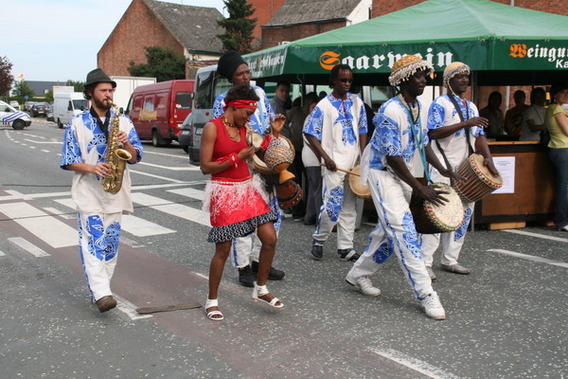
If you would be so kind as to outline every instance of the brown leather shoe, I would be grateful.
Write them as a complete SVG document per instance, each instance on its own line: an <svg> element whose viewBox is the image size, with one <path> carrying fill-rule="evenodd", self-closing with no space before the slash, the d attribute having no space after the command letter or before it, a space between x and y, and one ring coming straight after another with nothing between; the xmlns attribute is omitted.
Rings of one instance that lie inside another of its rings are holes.
<svg viewBox="0 0 568 379"><path fill-rule="evenodd" d="M456 263L456 264L449 265L441 264L441 269L449 272L464 275L466 275L470 274L470 270Z"/></svg>
<svg viewBox="0 0 568 379"><path fill-rule="evenodd" d="M117 306L117 302L115 298L113 296L109 295L103 297L96 301L96 305L99 311L99 312L103 313L112 309L116 307Z"/></svg>

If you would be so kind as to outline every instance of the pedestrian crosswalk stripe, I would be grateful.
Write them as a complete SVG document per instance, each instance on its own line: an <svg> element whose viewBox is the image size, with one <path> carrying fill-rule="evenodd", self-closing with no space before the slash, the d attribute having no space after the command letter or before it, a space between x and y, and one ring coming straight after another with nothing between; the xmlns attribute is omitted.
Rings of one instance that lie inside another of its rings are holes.
<svg viewBox="0 0 568 379"><path fill-rule="evenodd" d="M0 204L0 212L5 215L54 248L58 248L70 246L74 246L78 244L78 236L77 231L55 217L51 216L37 208L25 202L16 202L12 203Z"/></svg>
<svg viewBox="0 0 568 379"><path fill-rule="evenodd" d="M123 215L121 229L137 237L142 237L175 233L176 231L132 215ZM72 199L57 199L56 202L70 208L75 209L75 204Z"/></svg>
<svg viewBox="0 0 568 379"><path fill-rule="evenodd" d="M28 241L23 238L19 237L14 237L12 238L8 238L8 241L13 244L23 249L31 254L36 257L43 257L50 256L50 255L40 248L34 245Z"/></svg>
<svg viewBox="0 0 568 379"><path fill-rule="evenodd" d="M185 187L187 188L183 188L170 190L167 191L169 192L187 197L203 201L204 197L204 191L193 188Z"/></svg>
<svg viewBox="0 0 568 379"><path fill-rule="evenodd" d="M201 224L210 227L209 215L210 214L201 210L162 199L151 195L140 193L133 193L132 198L135 203L155 209L160 211L183 219Z"/></svg>

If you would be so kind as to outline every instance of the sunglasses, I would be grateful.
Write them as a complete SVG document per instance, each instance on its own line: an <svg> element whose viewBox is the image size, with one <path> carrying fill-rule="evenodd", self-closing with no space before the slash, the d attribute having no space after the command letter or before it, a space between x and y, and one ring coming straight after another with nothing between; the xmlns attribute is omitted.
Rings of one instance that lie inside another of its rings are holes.
<svg viewBox="0 0 568 379"><path fill-rule="evenodd" d="M345 78L340 78L339 80L344 83L352 83L353 81L353 79Z"/></svg>

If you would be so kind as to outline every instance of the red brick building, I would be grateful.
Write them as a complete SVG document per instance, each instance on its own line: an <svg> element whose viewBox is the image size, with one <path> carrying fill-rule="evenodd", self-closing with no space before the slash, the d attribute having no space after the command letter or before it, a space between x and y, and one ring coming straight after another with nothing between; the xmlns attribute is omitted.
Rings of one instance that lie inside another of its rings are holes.
<svg viewBox="0 0 568 379"><path fill-rule="evenodd" d="M137 64L146 63L145 47L158 46L170 49L189 60L186 69L186 77L194 77L195 66L201 66L217 60L222 53L222 42L215 36L224 32L223 28L218 26L217 21L224 16L215 8L196 7L150 0L133 0L120 20L97 54L97 66L111 76L130 76L127 69L131 60Z"/></svg>

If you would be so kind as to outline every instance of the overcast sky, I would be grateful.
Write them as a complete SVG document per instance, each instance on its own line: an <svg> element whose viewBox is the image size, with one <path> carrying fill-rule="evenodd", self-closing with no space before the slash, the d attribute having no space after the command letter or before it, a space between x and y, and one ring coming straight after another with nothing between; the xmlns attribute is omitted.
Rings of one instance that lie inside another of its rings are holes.
<svg viewBox="0 0 568 379"><path fill-rule="evenodd" d="M25 80L34 81L84 81L87 73L96 67L96 55L130 4L132 0L11 0L2 2L2 19L0 23L0 56L5 57L13 64L12 73L16 79L19 74L23 74ZM168 2L186 5L211 7L215 7L223 13L223 0L169 0Z"/></svg>

